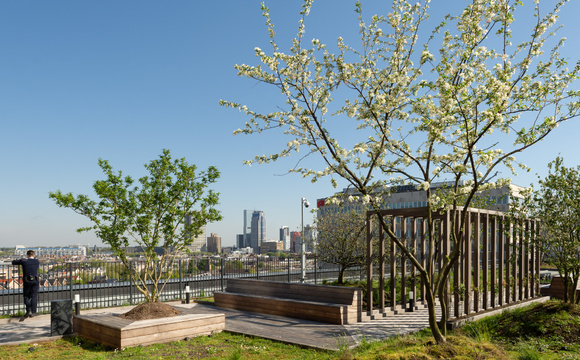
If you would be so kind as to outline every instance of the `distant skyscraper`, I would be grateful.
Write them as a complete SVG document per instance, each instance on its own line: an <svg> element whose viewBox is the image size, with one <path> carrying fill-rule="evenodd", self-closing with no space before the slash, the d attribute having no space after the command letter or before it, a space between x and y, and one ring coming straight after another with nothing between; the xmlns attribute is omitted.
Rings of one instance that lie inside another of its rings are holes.
<svg viewBox="0 0 580 360"><path fill-rule="evenodd" d="M236 237L236 246L239 250L240 249L245 247L244 235L242 234L237 234Z"/></svg>
<svg viewBox="0 0 580 360"><path fill-rule="evenodd" d="M239 243L238 246L240 248L250 247L251 245L251 232L252 226L251 226L253 210L244 210L243 213L244 219L242 236L243 234L243 243Z"/></svg>
<svg viewBox="0 0 580 360"><path fill-rule="evenodd" d="M310 225L305 225L304 228L305 252L313 252L314 250L315 243L316 237L316 232L314 227Z"/></svg>
<svg viewBox="0 0 580 360"><path fill-rule="evenodd" d="M250 245L255 253L259 253L259 247L261 246L262 242L266 240L266 221L265 216L263 211L255 211L252 213L251 228L251 241Z"/></svg>
<svg viewBox="0 0 580 360"><path fill-rule="evenodd" d="M211 233L210 237L207 238L207 252L214 253L221 253L221 237L218 237L216 233Z"/></svg>
<svg viewBox="0 0 580 360"><path fill-rule="evenodd" d="M290 237L290 230L288 226L282 226L280 229L280 235L279 239L283 244L283 250L287 250L286 251L290 250L291 245L290 242L291 238Z"/></svg>

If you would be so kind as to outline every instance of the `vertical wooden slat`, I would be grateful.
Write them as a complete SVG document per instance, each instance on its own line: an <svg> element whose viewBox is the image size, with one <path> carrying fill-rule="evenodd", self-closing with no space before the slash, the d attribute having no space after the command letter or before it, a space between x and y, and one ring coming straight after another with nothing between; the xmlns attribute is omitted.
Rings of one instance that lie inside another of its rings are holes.
<svg viewBox="0 0 580 360"><path fill-rule="evenodd" d="M536 276L535 287L536 285L535 292L536 294L540 294L540 286L539 279L540 273L541 259L542 255L540 246L536 246L536 253L535 257L536 269ZM536 229L535 233L536 235L539 233L541 224L540 225L539 221L535 221L535 229Z"/></svg>
<svg viewBox="0 0 580 360"><path fill-rule="evenodd" d="M446 260L450 254L450 223L449 212L447 212L444 219L441 221L443 229L443 255ZM446 303L447 314L447 318L449 318L450 312L450 299L449 295L450 287L450 281L449 276L446 281L444 295Z"/></svg>
<svg viewBox="0 0 580 360"><path fill-rule="evenodd" d="M523 298L527 300L530 296L530 286L529 288L530 280L530 273L529 262L530 258L529 255L530 241L530 237L529 220L526 219L525 222L523 237L522 238L524 246L523 253L523 270L524 278L523 276L524 281L523 285L524 287L524 291Z"/></svg>
<svg viewBox="0 0 580 360"><path fill-rule="evenodd" d="M390 244L390 255L391 259L390 264L390 287L391 307L392 311L396 311L396 278L397 270L396 253L397 253L395 244L391 239ZM393 233L396 233L396 219L394 216L390 218L391 222L391 226Z"/></svg>
<svg viewBox="0 0 580 360"><path fill-rule="evenodd" d="M511 256L510 252L511 248L511 224L506 221L504 225L505 247L505 288L505 303L508 304L510 303L510 292L511 288L510 279L510 266Z"/></svg>
<svg viewBox="0 0 580 360"><path fill-rule="evenodd" d="M530 250L529 248L530 256L530 271L529 273L531 277L529 285L530 287L530 298L536 297L535 286L536 278L535 273L536 275L536 265L535 250L536 246L535 241L535 221L531 219L530 224L530 230L529 234L530 238Z"/></svg>
<svg viewBox="0 0 580 360"><path fill-rule="evenodd" d="M384 302L385 294L384 290L385 282L384 284L385 266L385 260L384 235L384 231L379 231L379 245L378 249L379 255L378 253L379 259L379 270L378 268L379 274L379 312L384 315L385 313L385 300Z"/></svg>
<svg viewBox="0 0 580 360"><path fill-rule="evenodd" d="M490 268L491 274L490 284L491 290L491 294L490 303L492 309L496 306L496 298L497 294L496 291L497 275L496 277L497 269L497 215L492 215L489 219L490 248L491 262Z"/></svg>
<svg viewBox="0 0 580 360"><path fill-rule="evenodd" d="M465 224L464 241L465 247L464 260L464 277L465 281L464 306L464 314L470 314L470 303L472 299L471 293L472 289L472 276L471 272L472 266L472 224L471 213L468 210Z"/></svg>
<svg viewBox="0 0 580 360"><path fill-rule="evenodd" d="M518 248L519 236L519 227L517 221L513 227L512 255L513 260L512 273L513 280L512 295L512 301L515 302L518 300L517 292L519 283L518 269L520 264L520 260ZM519 273L521 273L521 269L519 269Z"/></svg>
<svg viewBox="0 0 580 360"><path fill-rule="evenodd" d="M412 253L415 258L417 258L417 220L416 218L412 218L412 227L411 225L412 231L411 229L412 233L411 239L412 243ZM417 274L415 266L412 265L411 275L412 277L412 288L414 304L415 305L417 304L416 299L417 301L417 290L416 292L417 287L416 276Z"/></svg>
<svg viewBox="0 0 580 360"><path fill-rule="evenodd" d="M480 291L480 258L481 228L481 215L478 211L474 213L475 219L473 219L474 223L473 236L473 286L474 290L473 297L473 311L477 313L479 311Z"/></svg>
<svg viewBox="0 0 580 360"><path fill-rule="evenodd" d="M367 257L366 261L367 267L367 313L369 316L372 315L373 308L373 304L372 287L373 277L372 260L372 256L371 219L372 214L367 212ZM381 235L383 231L382 226L378 230Z"/></svg>
<svg viewBox="0 0 580 360"><path fill-rule="evenodd" d="M407 258L405 254L401 252L401 309L406 309L406 303L407 289L406 285L407 269ZM402 217L401 220L401 241L406 250L408 248L407 233L407 218Z"/></svg>
<svg viewBox="0 0 580 360"><path fill-rule="evenodd" d="M442 238L443 240L443 231L442 222L440 221L436 221L435 232L436 243L440 245L437 247L436 256L437 261L436 262L436 268L435 272L439 273L442 267L442 261L443 253L442 249L443 243ZM433 286L435 286L435 282L433 280ZM433 291L435 292L436 290L434 287Z"/></svg>
<svg viewBox="0 0 580 360"><path fill-rule="evenodd" d="M459 289L461 282L460 283L461 277L460 273L461 271L461 262L462 256L461 252L456 263L455 261L454 268L454 315L456 318L460 317L460 293ZM457 242L459 240L457 237L458 232L457 229L459 225L459 210L450 216L454 216L455 220L455 225L453 230L455 233L456 239L457 241L453 244L455 248L459 246Z"/></svg>
<svg viewBox="0 0 580 360"><path fill-rule="evenodd" d="M427 227L426 224L426 220L423 216L421 219L420 233L421 231L420 237L421 245L420 243L421 259L421 264L424 270L425 269L426 269L426 239L427 239L426 235L426 231ZM423 278L421 276L421 299L423 304L427 303L426 302L425 299L425 282Z"/></svg>
<svg viewBox="0 0 580 360"><path fill-rule="evenodd" d="M498 305L501 306L504 304L504 284L505 252L505 235L504 231L505 223L505 217L501 216L502 217L496 217L499 223L497 232L498 242L498 292Z"/></svg>
<svg viewBox="0 0 580 360"><path fill-rule="evenodd" d="M483 289L482 298L482 309L485 310L488 308L488 304L489 298L488 299L489 269L489 214L485 213L487 214L482 215L482 225L481 229L482 233L482 291Z"/></svg>

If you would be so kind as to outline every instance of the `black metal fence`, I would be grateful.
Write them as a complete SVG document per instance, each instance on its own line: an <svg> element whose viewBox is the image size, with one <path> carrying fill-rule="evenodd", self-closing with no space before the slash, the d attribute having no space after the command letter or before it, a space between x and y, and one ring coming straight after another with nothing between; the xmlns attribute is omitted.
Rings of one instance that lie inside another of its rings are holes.
<svg viewBox="0 0 580 360"><path fill-rule="evenodd" d="M94 260L87 262L53 263L40 264L40 286L38 296L38 312L49 312L51 300L74 299L75 295L80 295L81 308L88 309L136 304L144 301L144 297L130 281L129 274L121 262L110 262ZM260 257L232 258L205 257L199 258L183 259L176 261L167 273L166 282L159 300L166 301L185 298L185 287L189 287L191 298L199 298L212 295L214 291L223 291L229 278L249 278L299 283L301 277L300 260L294 257L265 259ZM0 265L0 315L12 315L25 312L22 296L22 279L20 266ZM306 258L306 281L314 284L337 279L339 268L335 265L321 262L314 258ZM347 277L360 279L364 270L357 268L348 271ZM140 262L133 262L134 269L140 269Z"/></svg>

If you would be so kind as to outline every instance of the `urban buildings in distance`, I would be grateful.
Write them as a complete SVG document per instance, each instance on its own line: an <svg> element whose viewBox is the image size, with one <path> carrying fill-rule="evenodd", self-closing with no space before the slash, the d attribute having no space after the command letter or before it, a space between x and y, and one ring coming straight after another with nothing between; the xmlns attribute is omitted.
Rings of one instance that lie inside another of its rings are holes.
<svg viewBox="0 0 580 360"><path fill-rule="evenodd" d="M243 230L242 234L238 234L236 238L236 245L238 249L251 248L254 253L260 253L260 247L266 240L266 219L263 211L255 210L243 210Z"/></svg>
<svg viewBox="0 0 580 360"><path fill-rule="evenodd" d="M25 257L28 250L34 250L36 257L53 258L85 258L87 255L87 250L88 246L84 245L73 245L65 247L26 247L22 245L17 245L15 248L14 255Z"/></svg>

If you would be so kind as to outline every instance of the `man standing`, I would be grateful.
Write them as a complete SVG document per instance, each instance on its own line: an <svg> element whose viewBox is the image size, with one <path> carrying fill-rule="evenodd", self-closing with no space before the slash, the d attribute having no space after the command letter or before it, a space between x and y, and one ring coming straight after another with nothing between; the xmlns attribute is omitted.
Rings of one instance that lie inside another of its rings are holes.
<svg viewBox="0 0 580 360"><path fill-rule="evenodd" d="M26 311L25 318L35 316L37 312L37 297L39 286L39 278L38 274L39 268L39 262L35 257L34 251L28 250L26 259L14 260L12 261L12 265L21 265L23 269L23 294Z"/></svg>

